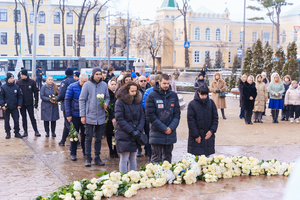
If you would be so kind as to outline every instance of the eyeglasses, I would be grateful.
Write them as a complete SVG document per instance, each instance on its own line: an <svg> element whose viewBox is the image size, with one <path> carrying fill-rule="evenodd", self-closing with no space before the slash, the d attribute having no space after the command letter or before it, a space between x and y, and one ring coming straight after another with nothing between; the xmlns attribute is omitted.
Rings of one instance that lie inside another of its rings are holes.
<svg viewBox="0 0 300 200"><path fill-rule="evenodd" d="M140 82L147 82L147 80L140 80Z"/></svg>

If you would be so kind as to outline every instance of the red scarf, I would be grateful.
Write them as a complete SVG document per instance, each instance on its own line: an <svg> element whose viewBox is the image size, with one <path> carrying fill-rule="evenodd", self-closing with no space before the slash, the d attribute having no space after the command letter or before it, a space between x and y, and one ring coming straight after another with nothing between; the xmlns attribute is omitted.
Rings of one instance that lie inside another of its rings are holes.
<svg viewBox="0 0 300 200"><path fill-rule="evenodd" d="M280 81L276 81L275 79L275 83L278 83Z"/></svg>

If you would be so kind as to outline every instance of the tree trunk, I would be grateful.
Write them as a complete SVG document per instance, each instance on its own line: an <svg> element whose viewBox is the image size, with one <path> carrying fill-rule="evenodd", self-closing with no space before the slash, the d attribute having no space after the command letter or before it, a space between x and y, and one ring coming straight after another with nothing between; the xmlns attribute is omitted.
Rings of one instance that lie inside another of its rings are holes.
<svg viewBox="0 0 300 200"><path fill-rule="evenodd" d="M185 68L188 69L190 68L189 55L189 49L187 48L185 48ZM186 21L186 15L184 15L184 30L185 38L185 42L188 42L187 32Z"/></svg>
<svg viewBox="0 0 300 200"><path fill-rule="evenodd" d="M152 56L153 62L153 72L155 69L155 56Z"/></svg>
<svg viewBox="0 0 300 200"><path fill-rule="evenodd" d="M96 19L97 15L95 15L94 20L93 27L94 25L93 36L93 55L96 56L96 51L97 47L96 40L96 28L97 30L96 25Z"/></svg>
<svg viewBox="0 0 300 200"><path fill-rule="evenodd" d="M18 42L17 37L18 39L17 35L18 37L17 28L17 1L15 0L15 8L14 12L15 26L15 43L16 55L18 56L19 55L18 52Z"/></svg>
<svg viewBox="0 0 300 200"><path fill-rule="evenodd" d="M280 28L279 19L279 15L277 15L277 22L276 26L277 38L277 45L281 44L280 43Z"/></svg>
<svg viewBox="0 0 300 200"><path fill-rule="evenodd" d="M117 29L115 29L114 32L114 41L113 45L114 43L113 54L117 53L116 52L116 44L117 38L116 40L117 34Z"/></svg>

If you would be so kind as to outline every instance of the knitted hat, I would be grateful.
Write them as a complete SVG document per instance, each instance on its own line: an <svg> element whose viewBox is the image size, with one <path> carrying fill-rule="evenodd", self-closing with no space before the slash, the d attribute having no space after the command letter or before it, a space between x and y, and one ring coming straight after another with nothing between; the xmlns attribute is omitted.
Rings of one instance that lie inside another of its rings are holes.
<svg viewBox="0 0 300 200"><path fill-rule="evenodd" d="M203 73L199 73L198 77L203 76L204 77Z"/></svg>
<svg viewBox="0 0 300 200"><path fill-rule="evenodd" d="M95 67L96 68L93 68L92 72L93 76L96 72L100 71L101 73L102 71L99 67Z"/></svg>
<svg viewBox="0 0 300 200"><path fill-rule="evenodd" d="M155 79L155 75L153 74L152 73L149 77L149 81L152 81L150 80Z"/></svg>
<svg viewBox="0 0 300 200"><path fill-rule="evenodd" d="M156 77L154 79L156 83L160 78L161 76L162 75L158 74L154 76Z"/></svg>
<svg viewBox="0 0 300 200"><path fill-rule="evenodd" d="M6 76L6 78L7 80L12 77L14 77L14 75L12 73L8 72Z"/></svg>
<svg viewBox="0 0 300 200"><path fill-rule="evenodd" d="M22 75L28 76L28 71L26 69L22 69L20 72L21 76Z"/></svg>
<svg viewBox="0 0 300 200"><path fill-rule="evenodd" d="M74 72L74 76L79 77L80 76L80 72Z"/></svg>
<svg viewBox="0 0 300 200"><path fill-rule="evenodd" d="M71 68L67 68L65 71L65 75L73 75L73 69Z"/></svg>

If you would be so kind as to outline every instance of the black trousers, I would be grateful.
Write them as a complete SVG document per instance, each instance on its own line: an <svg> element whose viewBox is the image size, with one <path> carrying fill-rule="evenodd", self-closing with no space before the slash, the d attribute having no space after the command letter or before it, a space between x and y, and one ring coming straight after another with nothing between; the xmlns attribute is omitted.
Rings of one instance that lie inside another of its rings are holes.
<svg viewBox="0 0 300 200"><path fill-rule="evenodd" d="M245 110L245 121L246 123L250 123L252 118L253 111L251 110Z"/></svg>
<svg viewBox="0 0 300 200"><path fill-rule="evenodd" d="M159 163L165 161L165 160L169 162L170 163L172 163L172 158L173 144L167 145L156 144L152 144L151 147L152 148L151 163Z"/></svg>
<svg viewBox="0 0 300 200"><path fill-rule="evenodd" d="M95 142L94 146L95 154L95 158L98 158L100 155L101 147L101 143L102 137L104 130L104 124L102 125L96 125L86 124L85 127L85 152L86 158L87 160L91 160L91 151L92 141L94 133L95 133Z"/></svg>
<svg viewBox="0 0 300 200"><path fill-rule="evenodd" d="M80 133L81 139L81 144L83 155L85 155L85 128L83 124L81 122L81 118L79 117L72 117L72 123L73 123L75 128L78 133ZM76 157L77 151L77 147L78 141L73 141L72 143L71 141L70 152L71 150L70 154L72 155L75 155Z"/></svg>
<svg viewBox="0 0 300 200"><path fill-rule="evenodd" d="M38 89L40 90L42 86L42 78L37 78L36 81Z"/></svg>
<svg viewBox="0 0 300 200"><path fill-rule="evenodd" d="M290 118L294 118L295 119L299 118L300 114L300 105L289 105L287 106L289 109L289 114Z"/></svg>
<svg viewBox="0 0 300 200"><path fill-rule="evenodd" d="M70 123L67 119L65 111L63 111L64 121L64 126L61 142L64 143L65 143L66 140L69 134L70 128Z"/></svg>
<svg viewBox="0 0 300 200"><path fill-rule="evenodd" d="M34 114L34 106L32 105L23 105L20 110L20 111L22 118L22 123L24 131L25 132L29 131L28 130L27 123L27 116L26 109L27 111L28 112L31 123L34 130L36 132L38 131L37 128L36 120Z"/></svg>
<svg viewBox="0 0 300 200"><path fill-rule="evenodd" d="M11 129L10 125L9 121L10 123L10 115L12 116L14 124L14 132L15 134L19 133L20 130L19 125L19 114L18 109L7 109L5 112L5 131L6 133L10 133Z"/></svg>
<svg viewBox="0 0 300 200"><path fill-rule="evenodd" d="M44 121L44 128L46 133L49 133L50 132L49 125L49 121ZM56 125L56 121L51 121L51 132L52 134L55 133Z"/></svg>

